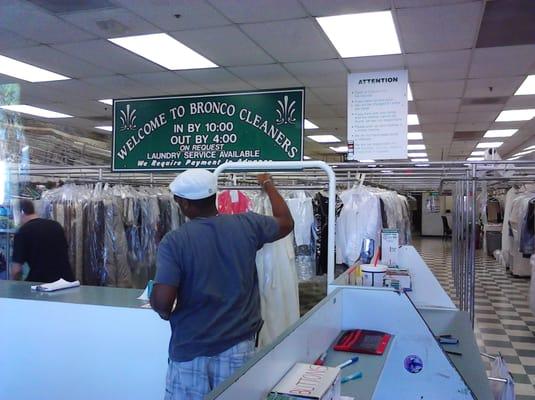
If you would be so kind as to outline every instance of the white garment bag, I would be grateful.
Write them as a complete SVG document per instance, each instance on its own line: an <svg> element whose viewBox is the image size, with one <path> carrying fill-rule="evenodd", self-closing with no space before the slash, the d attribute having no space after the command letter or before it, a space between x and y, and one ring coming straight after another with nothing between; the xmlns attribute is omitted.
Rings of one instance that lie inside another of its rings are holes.
<svg viewBox="0 0 535 400"><path fill-rule="evenodd" d="M273 243L267 244L257 252L256 261L261 301L261 311L264 324L259 335L259 347L269 344L300 318L299 305L299 297L298 284L295 263L295 256L293 244L293 233ZM266 196L259 196L255 202L254 211L266 215L272 215L271 206Z"/></svg>

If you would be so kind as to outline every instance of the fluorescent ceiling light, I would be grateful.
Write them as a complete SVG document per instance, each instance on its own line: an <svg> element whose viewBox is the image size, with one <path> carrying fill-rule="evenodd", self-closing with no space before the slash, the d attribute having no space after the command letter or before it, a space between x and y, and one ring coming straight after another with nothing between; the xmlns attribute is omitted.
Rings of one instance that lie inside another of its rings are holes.
<svg viewBox="0 0 535 400"><path fill-rule="evenodd" d="M430 164L415 164L416 167L426 167L430 166Z"/></svg>
<svg viewBox="0 0 535 400"><path fill-rule="evenodd" d="M491 130L487 131L484 135L485 138L491 138L506 137L510 137L515 134L518 130L519 129L500 129L498 130Z"/></svg>
<svg viewBox="0 0 535 400"><path fill-rule="evenodd" d="M99 102L109 105L113 105L113 99L102 99L97 101L99 101Z"/></svg>
<svg viewBox="0 0 535 400"><path fill-rule="evenodd" d="M416 152L414 153L408 153L408 157L410 158L427 157L427 153L425 152Z"/></svg>
<svg viewBox="0 0 535 400"><path fill-rule="evenodd" d="M408 140L421 140L423 139L422 134L421 132L408 132Z"/></svg>
<svg viewBox="0 0 535 400"><path fill-rule="evenodd" d="M408 83L407 90L407 97L408 101L412 101L414 100L413 97L412 91L410 86Z"/></svg>
<svg viewBox="0 0 535 400"><path fill-rule="evenodd" d="M310 157L305 155L303 158L305 159L303 160L309 160L312 158Z"/></svg>
<svg viewBox="0 0 535 400"><path fill-rule="evenodd" d="M417 125L421 124L419 122L418 116L415 114L408 114L407 119L407 124L410 125Z"/></svg>
<svg viewBox="0 0 535 400"><path fill-rule="evenodd" d="M486 149L491 148L496 148L500 147L503 143L504 142L481 142L483 143L478 143L476 147L478 148L482 148Z"/></svg>
<svg viewBox="0 0 535 400"><path fill-rule="evenodd" d="M531 120L535 115L535 109L522 109L520 110L506 110L501 112L497 117L496 122L522 121Z"/></svg>
<svg viewBox="0 0 535 400"><path fill-rule="evenodd" d="M319 24L342 58L353 57L372 56L390 54L400 54L401 52L399 41L392 16L391 11L382 11L378 12L373 12L322 17L316 18Z"/></svg>
<svg viewBox="0 0 535 400"><path fill-rule="evenodd" d="M528 150L535 149L535 145L533 145L528 147L527 147L522 150Z"/></svg>
<svg viewBox="0 0 535 400"><path fill-rule="evenodd" d="M338 153L347 153L348 151L348 146L339 146L337 147L328 147L332 150Z"/></svg>
<svg viewBox="0 0 535 400"><path fill-rule="evenodd" d="M45 118L69 118L73 116L71 115L65 114L52 111L40 108L27 105L7 105L3 106L0 106L0 108L5 109L11 111L37 116Z"/></svg>
<svg viewBox="0 0 535 400"><path fill-rule="evenodd" d="M393 174L393 171L391 170L381 170L382 173L387 174Z"/></svg>
<svg viewBox="0 0 535 400"><path fill-rule="evenodd" d="M374 163L375 161L376 160L371 160L371 159L369 160L357 160L361 163Z"/></svg>
<svg viewBox="0 0 535 400"><path fill-rule="evenodd" d="M408 144L407 149L410 150L424 150L426 149L425 144Z"/></svg>
<svg viewBox="0 0 535 400"><path fill-rule="evenodd" d="M95 126L96 129L98 129L110 132L112 131L112 126Z"/></svg>
<svg viewBox="0 0 535 400"><path fill-rule="evenodd" d="M8 75L16 78L34 83L37 82L42 82L64 80L71 79L71 78L22 62L16 60L11 58L0 55L0 74Z"/></svg>
<svg viewBox="0 0 535 400"><path fill-rule="evenodd" d="M158 33L156 34L141 35L107 39L110 41L122 47L170 70L178 70L208 68L218 67L214 63L165 33Z"/></svg>
<svg viewBox="0 0 535 400"><path fill-rule="evenodd" d="M304 129L318 129L319 127L307 119L305 119L304 122Z"/></svg>
<svg viewBox="0 0 535 400"><path fill-rule="evenodd" d="M535 150L529 150L527 151L523 151L515 154L512 156L522 156L533 153L534 151L535 153Z"/></svg>
<svg viewBox="0 0 535 400"><path fill-rule="evenodd" d="M311 135L306 137L316 142L321 143L334 143L342 141L334 135Z"/></svg>
<svg viewBox="0 0 535 400"><path fill-rule="evenodd" d="M469 157L465 160L470 161L480 161L484 160L484 157Z"/></svg>
<svg viewBox="0 0 535 400"><path fill-rule="evenodd" d="M427 162L430 160L427 158L416 158L411 160L413 162Z"/></svg>
<svg viewBox="0 0 535 400"><path fill-rule="evenodd" d="M513 161L518 159L522 157L518 156L517 157L513 157L506 159L512 161Z"/></svg>
<svg viewBox="0 0 535 400"><path fill-rule="evenodd" d="M486 152L484 151L473 151L471 154L471 156L484 156Z"/></svg>
<svg viewBox="0 0 535 400"><path fill-rule="evenodd" d="M519 88L515 93L515 95L531 95L535 94L535 75L530 75L526 77L526 78Z"/></svg>

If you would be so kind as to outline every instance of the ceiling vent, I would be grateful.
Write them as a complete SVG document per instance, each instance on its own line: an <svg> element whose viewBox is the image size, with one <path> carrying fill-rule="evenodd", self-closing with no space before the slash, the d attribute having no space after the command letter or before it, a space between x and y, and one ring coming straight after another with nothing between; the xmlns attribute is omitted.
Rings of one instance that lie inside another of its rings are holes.
<svg viewBox="0 0 535 400"><path fill-rule="evenodd" d="M482 21L476 46L477 48L492 47L499 47L531 44L535 43L535 1L531 0L501 0L497 1L486 1L485 10Z"/></svg>
<svg viewBox="0 0 535 400"><path fill-rule="evenodd" d="M108 0L34 0L28 0L32 3L45 9L54 14L63 14L75 12L97 10L109 8L115 8L117 7Z"/></svg>
<svg viewBox="0 0 535 400"><path fill-rule="evenodd" d="M457 131L455 132L454 133L453 140L464 141L477 141L483 137L484 131Z"/></svg>
<svg viewBox="0 0 535 400"><path fill-rule="evenodd" d="M509 97L505 97L501 96L503 97L492 97L470 98L466 98L462 99L462 105L503 105L507 102L508 98Z"/></svg>

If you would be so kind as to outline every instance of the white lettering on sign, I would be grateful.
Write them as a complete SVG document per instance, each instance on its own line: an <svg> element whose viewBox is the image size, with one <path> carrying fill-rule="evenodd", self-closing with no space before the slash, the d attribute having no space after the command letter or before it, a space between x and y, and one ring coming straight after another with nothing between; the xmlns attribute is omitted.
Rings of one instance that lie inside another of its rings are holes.
<svg viewBox="0 0 535 400"><path fill-rule="evenodd" d="M137 133L131 136L119 150L116 155L122 160L140 143L145 139L145 137L153 133L154 131L167 124L167 120L164 113L160 113L159 115L155 117L138 129Z"/></svg>

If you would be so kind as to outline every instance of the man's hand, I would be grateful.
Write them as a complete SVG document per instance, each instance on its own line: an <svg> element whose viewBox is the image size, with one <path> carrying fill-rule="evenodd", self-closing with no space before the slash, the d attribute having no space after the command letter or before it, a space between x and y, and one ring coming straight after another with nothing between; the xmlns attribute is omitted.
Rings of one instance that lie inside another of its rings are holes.
<svg viewBox="0 0 535 400"><path fill-rule="evenodd" d="M257 176L257 180L259 184L263 189L266 182L272 182L271 175L267 173L262 173Z"/></svg>

